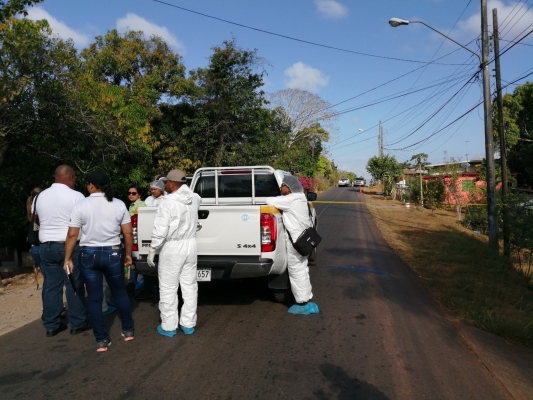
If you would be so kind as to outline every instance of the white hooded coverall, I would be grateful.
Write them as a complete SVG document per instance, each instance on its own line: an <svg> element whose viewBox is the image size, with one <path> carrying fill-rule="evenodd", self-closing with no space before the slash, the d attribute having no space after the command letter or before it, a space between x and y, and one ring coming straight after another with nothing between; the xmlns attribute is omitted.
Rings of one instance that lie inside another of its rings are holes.
<svg viewBox="0 0 533 400"><path fill-rule="evenodd" d="M195 327L197 318L197 254L196 233L198 217L198 211L201 200L200 196L192 192L190 188L184 184L177 190L165 196L164 200L159 204L154 223L151 240L151 247L157 249L161 247L158 270L160 297L159 306L162 323L161 327L166 331L177 330L178 324L187 328ZM178 289L181 284L183 303L180 319L178 313Z"/></svg>
<svg viewBox="0 0 533 400"><path fill-rule="evenodd" d="M304 193L289 193L291 194L274 197L270 197L266 199L266 203L274 206L283 212L282 217L286 229L290 234L294 242L305 229L312 226L307 200ZM288 269L292 292L297 303L303 303L308 301L313 297L308 265L308 257L300 255L293 246L286 232L286 243L288 262Z"/></svg>

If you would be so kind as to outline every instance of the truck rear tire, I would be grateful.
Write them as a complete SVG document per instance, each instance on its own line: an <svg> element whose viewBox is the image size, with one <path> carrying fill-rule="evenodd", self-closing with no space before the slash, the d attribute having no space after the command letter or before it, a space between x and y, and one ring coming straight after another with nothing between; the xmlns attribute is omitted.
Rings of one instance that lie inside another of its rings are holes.
<svg viewBox="0 0 533 400"><path fill-rule="evenodd" d="M290 303L294 301L294 298L290 289L284 289L286 290L280 289L274 289L273 292L274 301L278 303Z"/></svg>

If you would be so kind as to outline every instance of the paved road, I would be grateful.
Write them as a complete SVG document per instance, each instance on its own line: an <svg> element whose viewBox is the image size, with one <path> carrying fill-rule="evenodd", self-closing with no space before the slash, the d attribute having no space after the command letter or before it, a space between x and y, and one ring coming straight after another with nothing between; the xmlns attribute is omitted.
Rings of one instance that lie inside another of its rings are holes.
<svg viewBox="0 0 533 400"><path fill-rule="evenodd" d="M292 316L287 313L287 306L271 302L263 281L255 282L200 286L197 333L190 337L180 334L171 339L157 335L158 311L156 302L135 302L136 340L126 343L119 340L120 325L116 315L107 316L113 343L108 353L96 354L92 332L73 337L64 331L54 338L46 338L42 327L38 321L0 337L0 398L163 399L481 399L506 399L511 397L464 343L453 326L431 300L414 275L384 242L365 206L361 204L317 204L319 231L323 238L316 264L310 267L315 299L323 312L313 316ZM320 196L320 200L363 201L356 188L335 188Z"/></svg>

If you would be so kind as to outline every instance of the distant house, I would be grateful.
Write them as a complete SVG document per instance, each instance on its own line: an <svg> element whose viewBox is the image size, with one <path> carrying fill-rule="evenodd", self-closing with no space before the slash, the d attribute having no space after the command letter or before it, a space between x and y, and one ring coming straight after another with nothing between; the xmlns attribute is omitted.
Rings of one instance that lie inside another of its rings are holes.
<svg viewBox="0 0 533 400"><path fill-rule="evenodd" d="M458 204L479 203L483 201L483 192L486 182L479 179L481 173L475 172L463 172L457 176L457 181L455 191L452 187L453 181L452 175L448 174L431 175L423 176L423 179L426 184L429 181L437 179L443 179L445 186L445 203L450 204Z"/></svg>

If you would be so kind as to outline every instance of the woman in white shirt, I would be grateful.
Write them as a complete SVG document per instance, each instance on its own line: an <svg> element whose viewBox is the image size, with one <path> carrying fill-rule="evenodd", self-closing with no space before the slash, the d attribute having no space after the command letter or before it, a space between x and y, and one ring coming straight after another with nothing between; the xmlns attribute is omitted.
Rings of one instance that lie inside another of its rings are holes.
<svg viewBox="0 0 533 400"><path fill-rule="evenodd" d="M64 268L67 273L74 268L71 257L74 246L81 229L80 246L81 271L85 281L88 297L89 316L97 344L97 352L106 351L111 342L104 323L102 310L103 292L103 277L105 277L113 296L120 315L122 326L122 335L125 341L134 340L134 323L132 318L130 301L125 289L124 274L124 265L128 266L132 264L131 254L133 239L131 220L126 206L121 200L114 198L108 177L103 171L92 171L87 178L87 186L90 196L76 204L71 215L65 248L65 255ZM121 232L124 238L124 256L122 250L120 236Z"/></svg>

